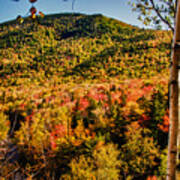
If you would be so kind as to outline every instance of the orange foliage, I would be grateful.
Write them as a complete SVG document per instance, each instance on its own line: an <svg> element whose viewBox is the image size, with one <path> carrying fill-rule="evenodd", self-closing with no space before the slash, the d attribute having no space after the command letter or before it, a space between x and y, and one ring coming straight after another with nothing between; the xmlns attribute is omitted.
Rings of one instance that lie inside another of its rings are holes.
<svg viewBox="0 0 180 180"><path fill-rule="evenodd" d="M155 176L148 176L147 180L157 180L157 177Z"/></svg>
<svg viewBox="0 0 180 180"><path fill-rule="evenodd" d="M158 124L159 129L163 130L162 131L167 133L169 130L169 122L170 124L169 115L169 110L167 110L167 111L163 118L163 123L162 124Z"/></svg>

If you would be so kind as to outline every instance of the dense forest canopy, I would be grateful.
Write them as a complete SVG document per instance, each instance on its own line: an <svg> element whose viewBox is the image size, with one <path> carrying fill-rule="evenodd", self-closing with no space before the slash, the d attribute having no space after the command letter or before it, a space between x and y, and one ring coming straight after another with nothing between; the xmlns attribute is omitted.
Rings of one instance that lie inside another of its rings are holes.
<svg viewBox="0 0 180 180"><path fill-rule="evenodd" d="M165 177L168 127L169 129L168 105L168 85L170 52L172 33L167 31L144 30L104 16L99 14L94 15L74 14L56 14L43 17L38 17L33 20L26 18L22 24L13 21L0 24L0 118L1 146L9 152L9 142L17 149L15 156L9 160L1 158L0 163L0 177L13 178L18 173L23 178L31 177L37 179L42 178L81 179L94 178L103 179L111 174L113 179L130 178L128 179L145 178L155 175L159 177Z"/></svg>

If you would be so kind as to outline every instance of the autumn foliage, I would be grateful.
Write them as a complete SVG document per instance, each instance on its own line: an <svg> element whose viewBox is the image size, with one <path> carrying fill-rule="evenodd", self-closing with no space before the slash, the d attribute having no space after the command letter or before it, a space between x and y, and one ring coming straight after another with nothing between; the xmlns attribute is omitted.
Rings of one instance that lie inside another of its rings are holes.
<svg viewBox="0 0 180 180"><path fill-rule="evenodd" d="M103 179L108 176L112 180L121 179L155 179L164 175L161 165L164 160L160 155L166 150L169 125L168 94L168 66L169 66L171 34L165 31L143 30L99 15L87 16L79 14L62 14L58 15L47 16L43 19L38 17L33 22L26 18L22 24L15 22L0 24L0 78L0 140L7 153L0 161L0 178L12 179L19 173L22 178L43 179ZM15 147L16 155L7 160L11 146ZM36 13L36 9L31 8L31 14ZM15 28L12 23L16 23Z"/></svg>

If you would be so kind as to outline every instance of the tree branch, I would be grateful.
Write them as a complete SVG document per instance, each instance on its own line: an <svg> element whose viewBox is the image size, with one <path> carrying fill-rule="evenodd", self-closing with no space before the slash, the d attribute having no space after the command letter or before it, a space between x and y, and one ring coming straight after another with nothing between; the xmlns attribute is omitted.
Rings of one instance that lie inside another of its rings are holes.
<svg viewBox="0 0 180 180"><path fill-rule="evenodd" d="M73 0L72 3L72 10L74 10L75 0Z"/></svg>
<svg viewBox="0 0 180 180"><path fill-rule="evenodd" d="M164 23L168 25L168 26L172 31L173 33L174 31L174 29L172 25L164 18L156 7L154 1L155 0L150 0L151 3L154 10L158 16Z"/></svg>

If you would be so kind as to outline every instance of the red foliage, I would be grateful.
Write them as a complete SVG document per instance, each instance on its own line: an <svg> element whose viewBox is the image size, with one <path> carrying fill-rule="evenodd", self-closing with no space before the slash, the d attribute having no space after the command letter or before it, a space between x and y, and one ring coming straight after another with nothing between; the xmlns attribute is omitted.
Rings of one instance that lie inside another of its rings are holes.
<svg viewBox="0 0 180 180"><path fill-rule="evenodd" d="M30 11L32 15L35 14L36 14L37 10L35 7L31 7Z"/></svg>
<svg viewBox="0 0 180 180"><path fill-rule="evenodd" d="M33 114L29 114L31 115L26 116L25 120L28 121L32 121Z"/></svg>
<svg viewBox="0 0 180 180"><path fill-rule="evenodd" d="M111 93L112 103L117 102L119 105L122 101L121 96L121 92L116 93L118 92L113 92Z"/></svg>
<svg viewBox="0 0 180 180"><path fill-rule="evenodd" d="M140 90L136 91L129 90L128 92L127 90L127 100L126 98L127 102L133 101L134 102L135 102L139 99L138 98L142 96L143 94Z"/></svg>
<svg viewBox="0 0 180 180"><path fill-rule="evenodd" d="M66 128L63 126L65 125L59 124L55 126L55 130L54 134L58 136L59 137L64 137L66 134Z"/></svg>
<svg viewBox="0 0 180 180"><path fill-rule="evenodd" d="M39 15L43 18L45 16L40 10Z"/></svg>
<svg viewBox="0 0 180 180"><path fill-rule="evenodd" d="M148 176L147 180L157 180L157 177L155 176Z"/></svg>
<svg viewBox="0 0 180 180"><path fill-rule="evenodd" d="M21 111L22 110L25 110L26 104L24 103L23 102L20 106Z"/></svg>
<svg viewBox="0 0 180 180"><path fill-rule="evenodd" d="M105 88L104 86L100 86L96 89L99 91L102 91L103 90L104 92Z"/></svg>
<svg viewBox="0 0 180 180"><path fill-rule="evenodd" d="M30 3L34 3L38 0L29 0Z"/></svg>
<svg viewBox="0 0 180 180"><path fill-rule="evenodd" d="M149 86L151 85L147 86L144 86L143 89L144 93L152 92L153 88L153 86Z"/></svg>
<svg viewBox="0 0 180 180"><path fill-rule="evenodd" d="M56 140L59 138L65 137L65 136L67 133L67 131L64 125L60 124L59 124L55 126L55 129L52 133L51 131L50 138L51 148L54 149L57 147Z"/></svg>
<svg viewBox="0 0 180 180"><path fill-rule="evenodd" d="M97 101L107 101L108 99L107 94L105 94L104 90L105 92L105 87L101 86L99 87L95 90L90 90L92 91L88 92L87 96Z"/></svg>
<svg viewBox="0 0 180 180"><path fill-rule="evenodd" d="M71 102L71 100L69 96L66 96L62 97L62 98L60 106L63 106L70 102Z"/></svg>
<svg viewBox="0 0 180 180"><path fill-rule="evenodd" d="M145 114L143 114L138 121L140 125L144 126L144 127L148 125L150 118L150 117Z"/></svg>
<svg viewBox="0 0 180 180"><path fill-rule="evenodd" d="M50 136L51 148L52 149L56 149L57 145L55 141L55 140L54 136Z"/></svg>
<svg viewBox="0 0 180 180"><path fill-rule="evenodd" d="M83 97L81 97L79 101L79 103L78 110L82 111L86 109L89 105L89 103L88 99L87 99Z"/></svg>
<svg viewBox="0 0 180 180"><path fill-rule="evenodd" d="M93 98L98 101L107 101L108 100L107 95L103 93L98 93L100 94L96 93Z"/></svg>

